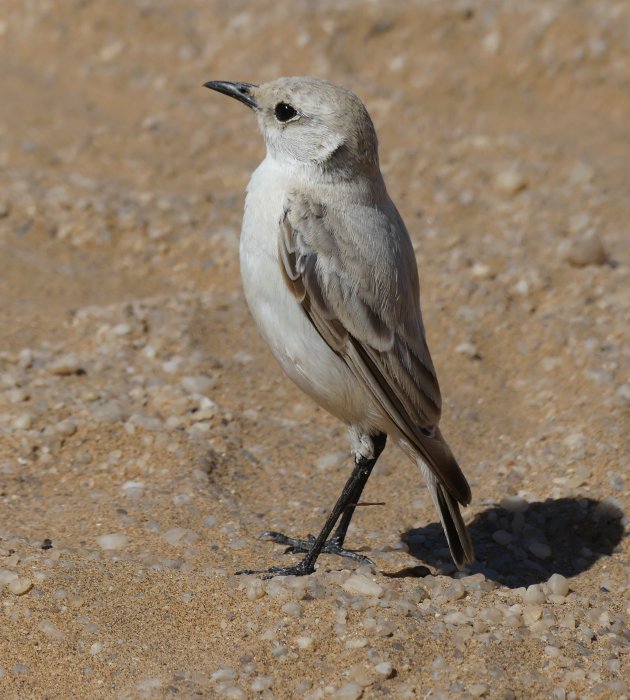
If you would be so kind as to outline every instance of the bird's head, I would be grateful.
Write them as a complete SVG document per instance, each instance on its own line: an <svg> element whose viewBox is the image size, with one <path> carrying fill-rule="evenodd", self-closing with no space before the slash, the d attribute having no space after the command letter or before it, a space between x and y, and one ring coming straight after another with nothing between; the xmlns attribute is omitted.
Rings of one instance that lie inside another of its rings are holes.
<svg viewBox="0 0 630 700"><path fill-rule="evenodd" d="M361 171L378 170L377 139L371 119L361 100L350 91L323 80L309 77L293 77L279 79L258 85L247 83L212 81L205 83L206 87L228 95L244 103L254 110L270 156L280 161L306 163L326 169L350 168Z"/></svg>

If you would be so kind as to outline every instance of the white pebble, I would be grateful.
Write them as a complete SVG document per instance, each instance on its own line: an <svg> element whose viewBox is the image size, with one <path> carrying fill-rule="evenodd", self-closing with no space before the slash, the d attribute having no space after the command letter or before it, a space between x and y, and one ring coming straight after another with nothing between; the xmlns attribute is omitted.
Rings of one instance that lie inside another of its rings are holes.
<svg viewBox="0 0 630 700"><path fill-rule="evenodd" d="M515 496L507 496L501 500L500 505L504 509L514 513L523 513L528 509L529 505L528 501L521 497Z"/></svg>
<svg viewBox="0 0 630 700"><path fill-rule="evenodd" d="M141 496L144 490L145 486L144 482L138 481L128 481L123 484L122 488L124 492L128 497L133 498L137 498Z"/></svg>
<svg viewBox="0 0 630 700"><path fill-rule="evenodd" d="M297 643L298 648L303 649L310 649L313 645L314 641L313 637L304 636L300 636L295 639L296 645Z"/></svg>
<svg viewBox="0 0 630 700"><path fill-rule="evenodd" d="M33 426L34 417L32 413L28 412L23 412L16 417L12 422L14 429L19 430L28 430Z"/></svg>
<svg viewBox="0 0 630 700"><path fill-rule="evenodd" d="M461 625L470 622L469 618L466 615L459 611L453 611L448 613L444 617L444 622L447 624Z"/></svg>
<svg viewBox="0 0 630 700"><path fill-rule="evenodd" d="M113 423L121 421L127 418L128 414L127 410L119 401L113 400L109 400L102 404L93 407L92 412L93 419L102 423Z"/></svg>
<svg viewBox="0 0 630 700"><path fill-rule="evenodd" d="M497 608L488 608L482 610L480 614L481 619L488 623L494 625L501 623L503 619L503 615L501 611Z"/></svg>
<svg viewBox="0 0 630 700"><path fill-rule="evenodd" d="M532 584L527 587L526 591L523 597L523 600L526 605L540 605L544 603L546 599L544 594L539 584Z"/></svg>
<svg viewBox="0 0 630 700"><path fill-rule="evenodd" d="M548 581L548 587L551 594L564 597L568 595L569 591L569 583L567 579L563 576L561 574L555 573L550 578Z"/></svg>
<svg viewBox="0 0 630 700"><path fill-rule="evenodd" d="M104 646L102 642L96 642L91 645L90 650L90 654L92 655L96 655L100 653L103 649L103 645Z"/></svg>
<svg viewBox="0 0 630 700"><path fill-rule="evenodd" d="M558 248L558 253L563 260L576 267L584 267L590 265L602 265L607 262L608 256L601 240L592 230L585 234L569 238L562 241Z"/></svg>
<svg viewBox="0 0 630 700"><path fill-rule="evenodd" d="M26 594L33 587L33 583L31 579L27 578L16 578L8 583L7 587L10 592L15 595L20 596Z"/></svg>
<svg viewBox="0 0 630 700"><path fill-rule="evenodd" d="M362 686L357 683L349 682L334 691L332 697L336 700L358 700L364 692Z"/></svg>
<svg viewBox="0 0 630 700"><path fill-rule="evenodd" d="M170 544L174 546L184 544L195 544L199 539L199 535L193 531L186 528L175 527L168 530L161 536Z"/></svg>
<svg viewBox="0 0 630 700"><path fill-rule="evenodd" d="M61 421L57 423L54 429L56 434L62 437L69 437L73 435L77 432L78 427L76 423L70 419L66 419Z"/></svg>
<svg viewBox="0 0 630 700"><path fill-rule="evenodd" d="M47 620L42 620L38 625L38 629L44 633L48 638L54 641L58 641L63 639L64 635L51 621Z"/></svg>
<svg viewBox="0 0 630 700"><path fill-rule="evenodd" d="M265 587L263 581L257 578L253 577L246 581L245 588L245 594L248 600L257 600L261 598L266 594Z"/></svg>
<svg viewBox="0 0 630 700"><path fill-rule="evenodd" d="M59 376L65 376L79 373L82 368L82 364L76 356L72 355L66 355L60 358L59 358L48 365L48 369L51 374Z"/></svg>
<svg viewBox="0 0 630 700"><path fill-rule="evenodd" d="M379 663L374 666L374 671L378 674L387 678L391 676L393 672L393 668L392 664L388 661L384 661Z"/></svg>
<svg viewBox="0 0 630 700"><path fill-rule="evenodd" d="M289 601L283 605L281 609L287 615L291 617L298 618L302 617L302 608L301 604L297 601Z"/></svg>
<svg viewBox="0 0 630 700"><path fill-rule="evenodd" d="M272 687L273 683L273 678L270 676L258 676L253 679L250 687L252 691L257 692L262 692Z"/></svg>
<svg viewBox="0 0 630 700"><path fill-rule="evenodd" d="M527 187L527 181L523 173L516 169L511 168L498 173L495 179L495 186L498 192L508 195L513 196Z"/></svg>
<svg viewBox="0 0 630 700"><path fill-rule="evenodd" d="M377 583L366 576L359 574L353 574L340 586L347 592L354 595L363 595L375 597L381 597L383 594L383 588Z"/></svg>
<svg viewBox="0 0 630 700"><path fill-rule="evenodd" d="M476 346L472 342L468 341L464 341L455 347L455 352L466 356L470 358L479 358L479 352Z"/></svg>
<svg viewBox="0 0 630 700"><path fill-rule="evenodd" d="M1 568L0 571L0 585L5 585L17 579L18 575L14 572L8 569Z"/></svg>
<svg viewBox="0 0 630 700"><path fill-rule="evenodd" d="M181 381L182 388L189 394L197 394L206 395L213 387L215 382L212 378L202 375L197 375L191 376L184 377Z"/></svg>
<svg viewBox="0 0 630 700"><path fill-rule="evenodd" d="M441 591L441 595L449 601L454 601L459 600L465 597L465 589L463 584L458 580L451 580L447 585L443 591Z"/></svg>
<svg viewBox="0 0 630 700"><path fill-rule="evenodd" d="M103 549L108 550L119 550L124 548L129 544L129 539L127 535L120 533L112 533L97 537L96 540L97 544Z"/></svg>
<svg viewBox="0 0 630 700"><path fill-rule="evenodd" d="M349 649L355 649L362 648L367 646L368 642L367 638L356 638L354 639L347 640L345 646Z"/></svg>
<svg viewBox="0 0 630 700"><path fill-rule="evenodd" d="M499 51L501 44L501 36L498 30L493 30L484 37L482 41L482 47L484 52L488 54L495 54Z"/></svg>
<svg viewBox="0 0 630 700"><path fill-rule="evenodd" d="M533 625L536 622L542 617L542 606L538 605L526 605L523 610L523 620L526 625L529 626Z"/></svg>
<svg viewBox="0 0 630 700"><path fill-rule="evenodd" d="M290 597L290 592L283 577L275 577L265 582L265 587L267 595L273 598L282 600Z"/></svg>
<svg viewBox="0 0 630 700"><path fill-rule="evenodd" d="M225 667L219 669L211 674L212 680L216 682L221 682L233 680L237 680L236 679L238 675L234 668L229 667Z"/></svg>

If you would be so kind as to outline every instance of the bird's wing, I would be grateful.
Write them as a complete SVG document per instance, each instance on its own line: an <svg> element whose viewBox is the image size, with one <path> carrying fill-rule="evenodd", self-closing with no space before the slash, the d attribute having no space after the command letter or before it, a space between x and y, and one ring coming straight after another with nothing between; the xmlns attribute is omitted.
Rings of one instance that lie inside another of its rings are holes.
<svg viewBox="0 0 630 700"><path fill-rule="evenodd" d="M308 317L328 345L344 359L357 378L363 383L404 438L426 462L439 481L458 501L465 504L470 501L470 490L465 478L437 427L441 409L440 390L424 335L420 313L417 271L413 250L405 227L392 204L389 212L362 205L347 205L342 209L323 206L308 195L295 193L288 199L278 238L279 258L285 281Z"/></svg>

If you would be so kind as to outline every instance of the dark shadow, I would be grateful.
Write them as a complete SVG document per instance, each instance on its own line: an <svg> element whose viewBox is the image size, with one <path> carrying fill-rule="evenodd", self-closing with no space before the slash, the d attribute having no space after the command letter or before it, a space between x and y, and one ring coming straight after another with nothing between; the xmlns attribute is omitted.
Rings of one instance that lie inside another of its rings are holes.
<svg viewBox="0 0 630 700"><path fill-rule="evenodd" d="M589 569L600 557L612 555L624 536L623 512L609 501L598 501L588 498L562 498L530 503L515 502L513 507L492 507L477 516L468 526L475 550L476 560L467 570L472 574L480 572L487 578L509 587L515 588L545 581L555 572L569 578ZM401 535L401 539L408 545L410 554L425 564L432 565L444 573L454 572L441 524L433 523L424 528L409 530ZM422 567L409 567L410 572Z"/></svg>

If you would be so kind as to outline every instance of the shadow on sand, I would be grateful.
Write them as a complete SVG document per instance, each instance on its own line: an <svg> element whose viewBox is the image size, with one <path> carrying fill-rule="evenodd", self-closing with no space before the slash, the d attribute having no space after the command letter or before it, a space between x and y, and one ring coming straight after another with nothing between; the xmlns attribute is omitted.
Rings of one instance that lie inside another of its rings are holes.
<svg viewBox="0 0 630 700"><path fill-rule="evenodd" d="M589 569L599 558L611 555L624 537L623 512L608 500L598 501L588 498L562 498L530 503L514 501L513 507L492 507L478 515L468 526L475 549L476 561L468 568L471 574L481 572L488 578L511 588L515 588L545 581L555 572L570 578ZM449 554L440 523L432 523L426 527L407 531L400 538L408 545L410 555L446 573L452 572ZM426 575L425 567L419 566L396 573L396 577L407 575Z"/></svg>

